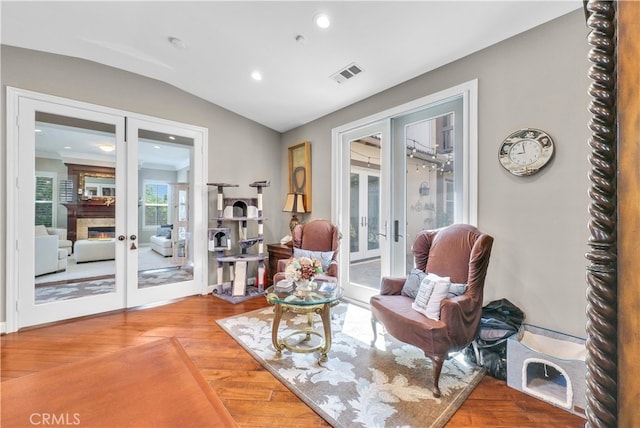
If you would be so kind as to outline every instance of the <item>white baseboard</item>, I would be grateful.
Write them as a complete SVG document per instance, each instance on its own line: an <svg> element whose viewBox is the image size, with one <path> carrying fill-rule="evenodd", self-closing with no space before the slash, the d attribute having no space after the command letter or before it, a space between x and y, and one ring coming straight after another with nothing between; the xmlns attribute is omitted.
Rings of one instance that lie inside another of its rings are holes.
<svg viewBox="0 0 640 428"><path fill-rule="evenodd" d="M4 322L0 322L0 334L5 334L6 332L6 323Z"/></svg>

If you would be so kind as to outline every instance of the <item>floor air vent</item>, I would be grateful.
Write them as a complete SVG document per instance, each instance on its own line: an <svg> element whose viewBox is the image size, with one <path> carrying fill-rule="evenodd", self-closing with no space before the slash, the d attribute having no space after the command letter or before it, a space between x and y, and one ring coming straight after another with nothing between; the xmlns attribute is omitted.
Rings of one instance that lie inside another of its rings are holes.
<svg viewBox="0 0 640 428"><path fill-rule="evenodd" d="M332 75L331 78L340 84L354 77L363 71L361 67L354 63L352 63L339 71Z"/></svg>

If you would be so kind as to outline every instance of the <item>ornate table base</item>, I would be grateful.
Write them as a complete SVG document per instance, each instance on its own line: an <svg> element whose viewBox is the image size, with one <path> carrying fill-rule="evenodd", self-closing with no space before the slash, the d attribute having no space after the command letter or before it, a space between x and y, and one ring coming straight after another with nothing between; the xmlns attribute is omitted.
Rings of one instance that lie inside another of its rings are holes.
<svg viewBox="0 0 640 428"><path fill-rule="evenodd" d="M305 353L320 351L321 355L319 362L326 362L328 358L327 355L331 346L331 331L330 308L338 304L337 299L336 301L310 306L296 306L283 303L275 303L275 314L272 326L272 342L277 356L281 356L281 350L286 349L292 352ZM282 338L278 337L279 324L284 312L290 312L298 314L307 314L308 320L307 328L295 331ZM297 335L306 335L305 341L310 340L312 334L322 339L321 343L315 346L307 347L301 347L288 343L287 339ZM314 313L320 314L323 326L323 333L316 331L313 327L313 317Z"/></svg>

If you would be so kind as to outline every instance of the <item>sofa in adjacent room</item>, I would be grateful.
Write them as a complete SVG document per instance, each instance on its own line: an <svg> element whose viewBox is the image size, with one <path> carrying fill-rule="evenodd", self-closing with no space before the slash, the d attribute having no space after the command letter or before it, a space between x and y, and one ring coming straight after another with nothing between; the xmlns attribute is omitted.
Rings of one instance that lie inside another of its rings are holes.
<svg viewBox="0 0 640 428"><path fill-rule="evenodd" d="M150 245L152 250L166 257L173 255L172 242L172 225L163 225L157 228L156 234L150 237Z"/></svg>
<svg viewBox="0 0 640 428"><path fill-rule="evenodd" d="M35 276L51 273L65 271L67 267L67 250L59 248L58 236L45 234L46 235L36 235L35 238L34 248L35 256Z"/></svg>
<svg viewBox="0 0 640 428"><path fill-rule="evenodd" d="M67 239L67 229L61 228L50 227L46 227L43 225L36 225L35 228L35 235L37 236L56 235L58 238L58 245L60 249L64 249L67 253L67 255L71 255L72 251L72 242Z"/></svg>

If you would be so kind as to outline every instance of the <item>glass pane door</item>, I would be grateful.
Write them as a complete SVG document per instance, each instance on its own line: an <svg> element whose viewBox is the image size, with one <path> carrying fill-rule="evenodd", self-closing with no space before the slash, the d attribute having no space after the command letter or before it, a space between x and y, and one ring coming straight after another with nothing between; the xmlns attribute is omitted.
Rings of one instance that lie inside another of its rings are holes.
<svg viewBox="0 0 640 428"><path fill-rule="evenodd" d="M372 290L378 290L381 274L380 242L381 230L380 212L381 208L380 185L381 134L374 134L350 141L350 205L349 216L350 220L349 239L350 246L349 281L355 287L365 287Z"/></svg>
<svg viewBox="0 0 640 428"><path fill-rule="evenodd" d="M136 211L129 216L130 228L136 236L135 249L130 243L129 253L135 274L130 271L131 279L128 286L128 307L194 294L201 291L201 284L194 282L194 268L198 240L205 242L206 237L196 235L194 228L195 222L193 205L194 197L194 163L196 146L201 145L201 139L191 131L176 126L134 119L128 119L129 167L130 182L137 183L130 203L136 206Z"/></svg>
<svg viewBox="0 0 640 428"><path fill-rule="evenodd" d="M31 232L20 234L18 327L38 324L121 308L123 304L124 293L119 281L123 279L122 260L118 256L122 246L116 239L117 232L124 222L123 209L117 203L117 192L121 171L117 166L117 159L122 149L125 121L120 117L28 99L20 99L20 152L19 181L26 184L19 194L17 220L20 230Z"/></svg>
<svg viewBox="0 0 640 428"><path fill-rule="evenodd" d="M462 150L462 97L457 97L451 100L393 119L392 124L394 140L393 165L393 197L398 231L394 235L394 261L395 271L399 276L408 273L414 264L411 247L416 237L422 230L442 227L461 220L463 187Z"/></svg>

